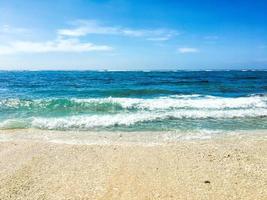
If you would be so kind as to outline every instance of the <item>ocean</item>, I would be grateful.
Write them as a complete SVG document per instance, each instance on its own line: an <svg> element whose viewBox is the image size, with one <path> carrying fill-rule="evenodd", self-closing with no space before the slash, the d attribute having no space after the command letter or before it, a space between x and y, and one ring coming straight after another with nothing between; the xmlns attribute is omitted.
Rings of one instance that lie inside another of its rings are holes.
<svg viewBox="0 0 267 200"><path fill-rule="evenodd" d="M72 131L114 132L118 131L129 132L179 132L188 133L192 132L217 134L229 131L267 130L267 71L251 71L246 71L128 71L27 71L0 71L0 130L19 129L30 129Z"/></svg>

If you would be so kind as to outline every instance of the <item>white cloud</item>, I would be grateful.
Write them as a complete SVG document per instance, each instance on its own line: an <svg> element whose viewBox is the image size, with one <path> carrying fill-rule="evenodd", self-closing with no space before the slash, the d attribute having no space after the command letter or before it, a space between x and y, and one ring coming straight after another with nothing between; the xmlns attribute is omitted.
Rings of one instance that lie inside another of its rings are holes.
<svg viewBox="0 0 267 200"><path fill-rule="evenodd" d="M46 41L32 41L28 39L19 39L22 34L17 34L10 37L6 40L4 38L0 44L0 55L12 54L19 53L37 53L60 52L78 52L101 51L107 51L112 50L112 47L105 45L98 45L88 42L82 42L79 37L88 35L90 34L115 35L131 37L141 37L148 40L155 41L166 41L179 34L178 32L173 30L167 29L136 29L126 28L115 26L104 26L100 25L97 21L90 21L80 20L73 23L74 28L66 29L61 29L57 30L55 37L57 39ZM12 27L8 25L3 25L5 26L0 27L0 35L4 36L11 35L11 33L20 33L27 32L27 29L19 28Z"/></svg>
<svg viewBox="0 0 267 200"><path fill-rule="evenodd" d="M76 37L85 36L91 34L115 35L118 35L134 37L144 37L148 39L149 40L155 40L160 41L168 40L172 37L173 37L180 34L176 31L167 29L136 29L126 28L115 26L105 26L101 25L96 21L90 20L88 21L82 20L75 22L74 25L76 27L69 29L60 29L58 30L58 34L62 36Z"/></svg>
<svg viewBox="0 0 267 200"><path fill-rule="evenodd" d="M96 22L97 21L82 21L80 20L75 23L76 28L70 29L59 29L57 32L59 35L66 36L76 37L83 36L90 34L115 34L118 32L118 28L108 27L99 26Z"/></svg>
<svg viewBox="0 0 267 200"><path fill-rule="evenodd" d="M42 42L22 41L18 41L10 42L9 44L5 45L0 45L0 54L4 54L25 53L38 53L57 52L79 52L100 51L107 51L112 49L111 47L104 45L97 45L90 43L86 42L82 43L77 39L58 39L58 40Z"/></svg>
<svg viewBox="0 0 267 200"><path fill-rule="evenodd" d="M172 38L170 37L173 37L173 34L169 34L171 33L167 34L164 36L159 37L155 37L147 38L147 40L154 41L166 41Z"/></svg>
<svg viewBox="0 0 267 200"><path fill-rule="evenodd" d="M169 37L155 37L153 38L147 38L147 40L152 41L166 41L170 39Z"/></svg>
<svg viewBox="0 0 267 200"><path fill-rule="evenodd" d="M0 26L0 34L15 34L28 33L29 31L28 29L24 28L18 28L10 26L6 24L7 25Z"/></svg>
<svg viewBox="0 0 267 200"><path fill-rule="evenodd" d="M180 53L195 53L199 51L197 48L196 48L182 47L184 48L179 48L178 51Z"/></svg>

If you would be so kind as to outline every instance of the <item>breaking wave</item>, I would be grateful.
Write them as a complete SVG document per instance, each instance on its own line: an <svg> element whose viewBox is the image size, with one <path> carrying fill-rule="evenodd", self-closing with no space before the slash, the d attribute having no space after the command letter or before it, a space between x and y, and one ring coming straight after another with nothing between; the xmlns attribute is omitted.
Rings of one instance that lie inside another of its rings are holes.
<svg viewBox="0 0 267 200"><path fill-rule="evenodd" d="M35 100L15 99L4 99L0 100L0 109L22 109L51 110L58 109L75 110L77 111L86 109L94 111L97 110L110 111L108 110L135 109L146 109L150 110L161 109L186 108L196 108L200 109L207 108L215 109L236 108L267 108L267 96L263 95L259 95L244 97L230 98L224 97L206 96L196 95L172 95L172 96L153 98L149 99L135 98L99 98L77 99L73 98L69 99L39 99Z"/></svg>
<svg viewBox="0 0 267 200"><path fill-rule="evenodd" d="M35 100L11 99L4 99L0 100L0 110L10 114L8 118L4 117L0 118L0 129L29 128L65 130L71 129L90 130L91 128L102 127L133 126L137 124L144 123L163 122L169 120L179 122L184 119L198 120L207 119L260 118L267 118L267 95L257 95L233 98L196 95L176 95L172 96L145 99L141 98L106 98L70 99L39 99Z"/></svg>

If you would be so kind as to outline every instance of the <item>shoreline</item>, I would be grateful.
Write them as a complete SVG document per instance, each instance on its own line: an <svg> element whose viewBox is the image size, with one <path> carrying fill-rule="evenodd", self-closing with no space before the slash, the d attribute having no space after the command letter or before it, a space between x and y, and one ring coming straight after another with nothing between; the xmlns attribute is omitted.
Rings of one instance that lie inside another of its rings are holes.
<svg viewBox="0 0 267 200"><path fill-rule="evenodd" d="M193 142L215 140L221 140L229 138L231 139L236 138L234 139L251 138L259 138L267 140L267 130L254 130L226 131L200 131L190 132L192 131L185 132L181 131L177 132L171 131L168 132L164 131L143 131L136 132L114 131L72 131L48 130L34 129L16 129L0 130L0 142L7 142L26 141L37 142L56 143L61 144L84 145L120 145L127 144L131 145L135 144L150 145L160 145L173 144L181 142L191 141Z"/></svg>
<svg viewBox="0 0 267 200"><path fill-rule="evenodd" d="M0 199L97 199L101 200L120 199L203 199L265 199L267 195L267 174L267 146L266 133L259 135L247 135L246 137L230 136L212 139L179 141L170 143L161 143L161 145L153 145L134 143L125 143L93 144L89 145L83 144L67 144L33 140L23 140L0 142Z"/></svg>

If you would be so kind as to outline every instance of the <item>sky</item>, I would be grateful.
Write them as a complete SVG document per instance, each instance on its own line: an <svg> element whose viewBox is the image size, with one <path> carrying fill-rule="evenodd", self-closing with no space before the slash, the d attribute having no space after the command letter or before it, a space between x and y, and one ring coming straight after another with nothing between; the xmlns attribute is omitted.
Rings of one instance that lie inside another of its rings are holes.
<svg viewBox="0 0 267 200"><path fill-rule="evenodd" d="M183 69L188 70L211 69L267 69L267 0L150 0L18 0L0 0L0 69L5 70L128 70L176 70Z"/></svg>

